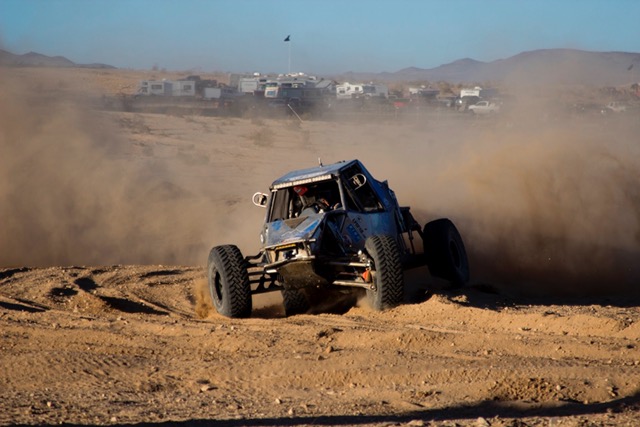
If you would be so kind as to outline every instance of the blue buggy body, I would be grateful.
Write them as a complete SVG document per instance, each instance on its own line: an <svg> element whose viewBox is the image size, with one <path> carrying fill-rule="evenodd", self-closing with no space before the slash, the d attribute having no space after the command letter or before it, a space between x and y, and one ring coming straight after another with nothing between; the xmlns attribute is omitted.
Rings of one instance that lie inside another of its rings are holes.
<svg viewBox="0 0 640 427"><path fill-rule="evenodd" d="M413 217L408 207L401 207L387 182L376 180L358 159L289 172L272 183L268 194L255 193L253 203L266 209L265 221L260 233L262 248L257 255L239 259L237 247L230 245L212 248L208 261L209 284L214 304L218 310L234 318L241 311L243 316L250 312L250 294L282 290L288 314L303 312L310 303L307 290L326 288L347 290L357 288L364 289L374 308L382 310L400 304L403 300L403 270L427 264L433 274L459 285L468 280L468 265L462 240L452 223L446 219L432 221L423 229ZM229 286L223 270L229 266L222 265L225 257L235 258L235 264L242 264L242 271L235 272L242 284ZM242 287L242 310L225 310L225 297L233 299ZM415 234L420 236L424 244L415 245Z"/></svg>

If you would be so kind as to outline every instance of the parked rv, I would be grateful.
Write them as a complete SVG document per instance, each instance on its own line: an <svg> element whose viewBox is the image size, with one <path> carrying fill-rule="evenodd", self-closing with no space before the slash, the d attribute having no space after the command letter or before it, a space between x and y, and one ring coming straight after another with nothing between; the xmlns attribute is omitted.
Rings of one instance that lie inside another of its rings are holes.
<svg viewBox="0 0 640 427"><path fill-rule="evenodd" d="M149 96L153 95L160 96L195 96L195 84L193 81L185 80L179 80L175 81L163 80L159 81L153 80L142 80L140 84L138 92L139 95L145 95Z"/></svg>
<svg viewBox="0 0 640 427"><path fill-rule="evenodd" d="M336 98L339 99L373 98L388 98L389 93L387 85L369 83L371 84L364 84L360 83L354 84L347 82L335 86L336 92Z"/></svg>

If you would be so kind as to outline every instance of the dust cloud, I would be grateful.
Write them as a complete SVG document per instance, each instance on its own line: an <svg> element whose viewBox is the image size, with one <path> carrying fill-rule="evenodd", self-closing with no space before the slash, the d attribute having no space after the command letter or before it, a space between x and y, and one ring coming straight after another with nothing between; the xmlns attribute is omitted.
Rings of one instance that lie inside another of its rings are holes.
<svg viewBox="0 0 640 427"><path fill-rule="evenodd" d="M198 241L202 238L198 213L201 208L196 202L187 208L179 203L180 197L169 198L172 188L162 166L142 167L122 158L128 149L126 141L118 136L117 127L103 116L98 118L82 97L67 97L42 91L47 84L56 87L56 82L31 81L27 79L8 78L6 74L0 80L0 239L0 266L96 265L131 263L179 263L201 257L200 248L191 248L175 244L177 239Z"/></svg>
<svg viewBox="0 0 640 427"><path fill-rule="evenodd" d="M202 278L198 280L195 280L193 286L193 290L195 298L195 312L198 318L206 318L210 315L214 313L215 309L213 306L209 292L208 284L206 278Z"/></svg>
<svg viewBox="0 0 640 427"><path fill-rule="evenodd" d="M526 288L528 292L584 293L620 291L629 286L636 286L640 277L635 261L638 257L639 196L638 189L638 151L631 143L632 135L600 134L601 129L579 129L556 129L524 133L512 132L496 136L495 147L485 147L483 151L469 150L469 163L459 170L466 184L467 201L461 208L470 227L468 239L478 275L485 274L489 280L509 283Z"/></svg>
<svg viewBox="0 0 640 427"><path fill-rule="evenodd" d="M463 235L471 262L472 282L489 284L518 293L533 295L597 295L638 292L640 283L640 268L637 263L640 253L640 148L637 143L640 127L635 115L604 116L600 114L577 116L539 99L527 105L513 105L499 118L471 118L453 125L433 124L426 126L422 142L412 137L395 145L395 149L372 156L372 162L380 162L401 202L409 204L422 223L443 216L452 218ZM399 157L399 147L412 147Z"/></svg>
<svg viewBox="0 0 640 427"><path fill-rule="evenodd" d="M311 167L321 157L325 164L358 157L378 179L387 179L402 205L409 205L421 224L439 217L450 217L462 232L470 259L473 283L489 284L515 292L545 295L604 295L639 291L640 269L636 261L640 255L639 124L636 113L607 116L571 111L572 100L593 102L583 89L540 91L539 87L516 91L518 96L506 100L500 116L478 117L450 112L419 116L408 115L370 122L339 122L306 121L294 129L282 120L223 120L200 123L191 118L188 135L200 138L180 160L193 162L193 175L182 181L172 174L173 157L160 155L162 148L150 135L146 149L154 152L151 163L131 155L131 142L122 136L107 115L97 115L76 99L38 96L36 85L0 78L0 214L0 266L101 265L122 263L203 265L209 248L215 244L237 244L246 254L257 248L259 227L265 212L247 202L253 191L266 191L271 181L290 170ZM252 137L252 127L272 135L267 148ZM168 118L145 118L152 128Z"/></svg>

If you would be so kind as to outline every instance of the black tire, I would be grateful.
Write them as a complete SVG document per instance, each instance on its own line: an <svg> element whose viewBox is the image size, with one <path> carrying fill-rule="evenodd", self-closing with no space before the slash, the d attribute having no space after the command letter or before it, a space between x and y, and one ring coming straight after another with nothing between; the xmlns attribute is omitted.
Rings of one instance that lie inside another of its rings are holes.
<svg viewBox="0 0 640 427"><path fill-rule="evenodd" d="M222 315L233 318L243 318L250 317L252 309L251 289L247 271L241 251L235 245L223 245L212 248L209 255L207 268L209 289L213 304L217 311Z"/></svg>
<svg viewBox="0 0 640 427"><path fill-rule="evenodd" d="M305 293L301 290L297 289L284 289L280 292L282 293L284 309L287 317L295 315L303 314L307 313L310 309L310 304Z"/></svg>
<svg viewBox="0 0 640 427"><path fill-rule="evenodd" d="M427 264L431 275L449 281L449 288L458 288L464 286L469 280L469 266L466 251L461 237L455 225L448 219L444 218L429 222L425 225L423 235L424 250Z"/></svg>
<svg viewBox="0 0 640 427"><path fill-rule="evenodd" d="M374 310L380 311L395 307L403 302L404 292L404 280L400 252L396 241L393 237L386 235L376 235L368 238L365 243L365 250L373 260L374 268L372 272L373 282L376 289L367 289L366 293L368 302Z"/></svg>

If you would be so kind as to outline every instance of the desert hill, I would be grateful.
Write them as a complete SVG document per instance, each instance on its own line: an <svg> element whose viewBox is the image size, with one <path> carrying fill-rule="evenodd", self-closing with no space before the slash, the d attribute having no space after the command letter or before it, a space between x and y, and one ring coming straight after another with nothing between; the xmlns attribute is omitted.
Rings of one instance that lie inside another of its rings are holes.
<svg viewBox="0 0 640 427"><path fill-rule="evenodd" d="M411 67L394 72L376 73L346 73L343 77L350 81L365 80L406 81L446 81L454 83L465 82L495 82L510 81L549 84L554 83L565 83L602 86L615 86L640 81L640 53L616 52L594 52L570 49L544 49L524 52L510 57L489 62L478 61L470 58L462 59L430 69Z"/></svg>
<svg viewBox="0 0 640 427"><path fill-rule="evenodd" d="M389 82L408 81L445 81L453 83L489 82L498 83L507 82L541 84L572 84L602 86L615 86L640 82L640 53L622 52L597 52L572 49L541 49L523 52L507 58L486 62L468 58L461 59L429 69L409 67L393 72L372 73L364 71L358 72L353 71L325 77L330 77L343 81L385 81ZM101 63L87 64L78 64L62 56L49 56L33 52L20 55L0 49L0 65L24 67L53 67L113 69L116 67Z"/></svg>
<svg viewBox="0 0 640 427"><path fill-rule="evenodd" d="M0 49L0 65L6 66L27 67L65 67L112 69L117 68L110 65L98 63L86 64L78 64L62 56L49 56L34 52L29 52L25 54L16 54Z"/></svg>

